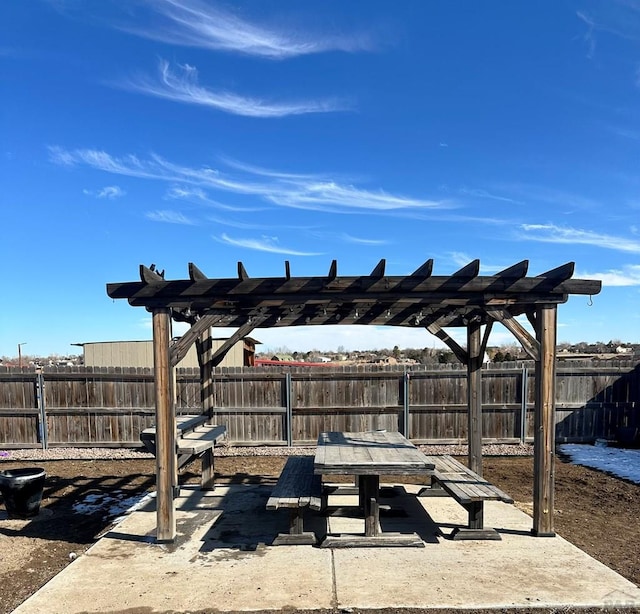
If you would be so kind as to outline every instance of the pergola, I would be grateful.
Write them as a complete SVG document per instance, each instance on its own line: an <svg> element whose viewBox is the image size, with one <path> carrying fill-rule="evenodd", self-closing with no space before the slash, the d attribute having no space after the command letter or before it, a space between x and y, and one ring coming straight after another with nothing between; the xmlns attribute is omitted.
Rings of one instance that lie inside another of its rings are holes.
<svg viewBox="0 0 640 614"><path fill-rule="evenodd" d="M557 305L566 302L570 294L593 295L601 291L601 281L573 279L575 263L568 263L536 276L527 276L528 261L523 261L491 276L479 275L480 262L476 259L450 276L433 276L433 260L428 260L409 276L386 276L383 258L367 276L339 276L335 259L326 276L292 277L288 261L282 277L251 278L240 261L235 278L211 279L190 262L188 279L168 280L154 267L140 266L140 281L107 284L107 294L113 299L127 299L131 305L144 307L152 313L156 404L157 541L173 541L176 534L173 496L176 466L175 425L172 370L193 343L197 342L202 370L203 406L212 411L211 388L213 368L220 363L227 351L255 328L334 324L422 327L443 341L467 368L468 407L469 467L482 475L482 433L481 366L493 322L500 322L512 333L535 363L535 403L533 535L554 536L555 369ZM211 327L233 327L237 330L221 348L212 353L209 341ZM191 328L174 343L171 337L171 319L189 323ZM444 331L449 327L465 327L467 346L462 347ZM516 318L524 314L536 333L532 336Z"/></svg>

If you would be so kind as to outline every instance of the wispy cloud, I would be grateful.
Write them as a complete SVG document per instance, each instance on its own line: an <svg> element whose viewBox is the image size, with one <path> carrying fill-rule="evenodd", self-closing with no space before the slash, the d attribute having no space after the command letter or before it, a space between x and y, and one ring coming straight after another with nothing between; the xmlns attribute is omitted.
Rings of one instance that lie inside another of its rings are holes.
<svg viewBox="0 0 640 614"><path fill-rule="evenodd" d="M267 27L253 23L219 7L193 0L147 0L146 4L155 14L157 23L150 27L130 26L122 29L142 37L178 45L250 55L277 60L334 50L348 52L371 50L374 43L368 34L356 33L345 36L328 35L319 36L303 32L303 28L292 24Z"/></svg>
<svg viewBox="0 0 640 614"><path fill-rule="evenodd" d="M424 211L451 208L451 201L431 200L390 193L382 189L369 190L321 176L285 174L269 176L258 175L250 172L227 173L207 167L193 168L172 163L157 155L152 155L146 160L133 155L115 157L103 151L86 149L66 150L60 147L49 147L51 161L68 167L86 166L112 174L165 181L174 184L183 184L220 192L258 197L264 203L270 203L285 207L336 213L349 213L396 212L404 210Z"/></svg>
<svg viewBox="0 0 640 614"><path fill-rule="evenodd" d="M98 190L89 190L87 189L83 190L83 193L90 196L93 196L100 199L106 199L113 200L122 197L127 193L118 186L107 186Z"/></svg>
<svg viewBox="0 0 640 614"><path fill-rule="evenodd" d="M593 59L596 51L596 32L605 33L625 40L634 41L640 40L640 4L635 0L608 0L604 2L593 2L588 10L580 10L576 12L576 17L586 25L586 31L582 37L587 46L587 58Z"/></svg>
<svg viewBox="0 0 640 614"><path fill-rule="evenodd" d="M314 230L310 232L313 237L320 240L338 242L366 246L374 246L387 245L391 242L386 239L377 239L362 237L356 237L347 233L318 230Z"/></svg>
<svg viewBox="0 0 640 614"><path fill-rule="evenodd" d="M348 108L347 103L336 100L314 100L279 102L272 102L257 98L246 97L226 91L215 91L199 85L197 68L187 64L177 65L177 70L173 70L167 61L161 60L159 66L159 75L156 79L146 76L131 78L117 84L119 87L147 95L187 104L203 106L227 113L241 116L259 118L277 118L294 115L340 111Z"/></svg>
<svg viewBox="0 0 640 614"><path fill-rule="evenodd" d="M523 183L505 183L495 186L501 191L503 196L510 198L519 204L544 203L565 208L563 213L572 212L577 209L582 210L592 210L601 207L600 203L592 199L587 198L575 193L556 188Z"/></svg>
<svg viewBox="0 0 640 614"><path fill-rule="evenodd" d="M625 265L620 269L611 269L604 272L588 273L580 273L580 278L597 279L601 280L604 286L640 286L640 265Z"/></svg>
<svg viewBox="0 0 640 614"><path fill-rule="evenodd" d="M495 200L497 201L520 205L525 204L521 201L507 196L491 193L484 189L476 188L461 188L459 191L462 195L485 199Z"/></svg>
<svg viewBox="0 0 640 614"><path fill-rule="evenodd" d="M265 208L228 205L217 200L209 198L205 190L198 188L194 188L173 186L166 192L166 198L174 200L182 200L211 208L228 211L244 212L253 211L260 211L265 209Z"/></svg>
<svg viewBox="0 0 640 614"><path fill-rule="evenodd" d="M170 210L157 210L148 212L144 215L149 219L158 222L183 225L194 225L194 222L183 214L182 213Z"/></svg>
<svg viewBox="0 0 640 614"><path fill-rule="evenodd" d="M448 259L456 266L460 268L466 266L475 259L471 256L464 252L449 252L447 255ZM489 274L495 273L504 269L509 265L504 266L492 264L488 264L483 261L481 261L480 269L482 273Z"/></svg>
<svg viewBox="0 0 640 614"><path fill-rule="evenodd" d="M553 224L521 224L520 238L533 241L562 244L582 244L607 249L631 253L640 253L640 242L621 237L598 233L591 231L557 226Z"/></svg>
<svg viewBox="0 0 640 614"><path fill-rule="evenodd" d="M577 11L576 16L587 25L587 29L582 38L587 46L587 53L586 55L589 60L594 58L596 46L596 41L594 33L594 23L591 17L581 11Z"/></svg>
<svg viewBox="0 0 640 614"><path fill-rule="evenodd" d="M598 31L604 32L628 40L640 40L640 3L635 0L609 0L605 2L598 2L593 4L588 11L577 11L576 16L587 25L591 33Z"/></svg>
<svg viewBox="0 0 640 614"><path fill-rule="evenodd" d="M243 238L239 239L229 237L225 232L219 237L212 237L217 241L224 244L242 248L265 252L298 256L314 256L323 255L322 253L301 251L289 248L279 245L277 237L273 237L263 236L258 239Z"/></svg>
<svg viewBox="0 0 640 614"><path fill-rule="evenodd" d="M355 237L346 233L344 233L340 236L345 242L360 245L376 246L389 244L389 241L384 239L375 239L360 237Z"/></svg>

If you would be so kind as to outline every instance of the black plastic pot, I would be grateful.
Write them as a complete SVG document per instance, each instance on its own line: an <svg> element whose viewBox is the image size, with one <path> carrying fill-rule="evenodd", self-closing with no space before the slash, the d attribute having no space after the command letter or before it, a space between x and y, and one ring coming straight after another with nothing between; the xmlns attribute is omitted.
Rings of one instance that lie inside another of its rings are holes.
<svg viewBox="0 0 640 614"><path fill-rule="evenodd" d="M9 518L27 519L36 516L39 512L46 474L45 470L40 468L19 468L0 471L0 489Z"/></svg>

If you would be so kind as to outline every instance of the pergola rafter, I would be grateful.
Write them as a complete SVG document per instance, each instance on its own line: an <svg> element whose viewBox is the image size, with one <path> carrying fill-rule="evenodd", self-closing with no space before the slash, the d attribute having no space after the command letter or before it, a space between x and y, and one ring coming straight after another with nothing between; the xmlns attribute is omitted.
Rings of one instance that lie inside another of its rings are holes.
<svg viewBox="0 0 640 614"><path fill-rule="evenodd" d="M537 535L553 535L553 454L555 426L555 361L557 305L566 302L571 294L594 295L601 291L601 281L573 279L575 263L568 263L536 276L528 276L528 261L524 260L494 275L480 276L480 260L474 260L449 276L433 276L433 260L429 259L408 276L386 276L386 261L382 258L368 276L338 276L337 260L332 260L327 276L293 277L287 260L283 277L251 278L242 262L238 262L236 278L209 279L195 264L189 263L189 279L168 280L154 267L140 266L140 281L107 284L107 293L113 299L127 299L132 306L144 307L154 314L154 355L156 359L158 510L158 540L172 540L175 536L170 473L175 466L175 452L172 436L175 413L171 404L171 370L194 342L205 349L210 327L233 327L239 330L231 337L234 342L256 328L314 325L359 325L400 326L425 329L440 338L468 368L469 466L478 473L482 473L481 364L493 322L500 322L513 334L536 363L534 523L533 532ZM203 350L201 358L203 386L211 380L212 367L219 362L232 344L231 340L214 354ZM171 318L191 324L191 329L172 346L168 334ZM464 327L467 333L467 348L462 348L443 328ZM534 328L535 338L515 318L524 314ZM210 409L211 403L204 394L203 405Z"/></svg>

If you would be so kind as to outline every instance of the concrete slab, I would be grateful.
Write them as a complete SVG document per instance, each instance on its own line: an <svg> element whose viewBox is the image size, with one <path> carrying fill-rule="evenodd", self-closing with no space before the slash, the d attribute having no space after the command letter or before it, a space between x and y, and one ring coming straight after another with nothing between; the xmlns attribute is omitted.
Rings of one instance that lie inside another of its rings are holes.
<svg viewBox="0 0 640 614"><path fill-rule="evenodd" d="M171 546L154 544L155 510L153 499L132 513L32 597L15 610L16 614L102 612L127 610L149 612L232 611L349 608L488 608L493 607L640 606L640 589L561 538L535 538L530 535L531 518L514 507L499 502L486 505L485 523L500 530L502 541L452 541L445 537L455 526L466 525L466 512L449 498L416 498L417 487L401 487L388 492L387 504L404 512L384 512L380 522L385 531L418 532L426 548L365 548L336 550L305 546L270 546L277 533L288 529L287 511L269 512L265 509L269 486L241 484L217 487L213 494L185 486L177 500L178 540ZM307 526L321 535L327 532L362 532L364 523L357 518L310 516ZM332 502L349 503L348 498Z"/></svg>

